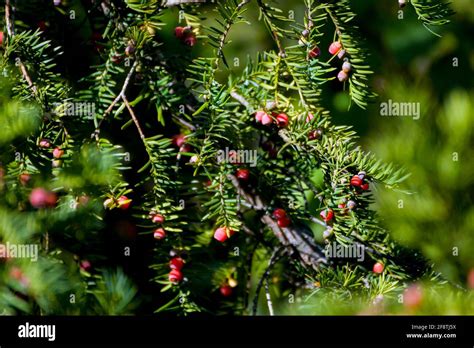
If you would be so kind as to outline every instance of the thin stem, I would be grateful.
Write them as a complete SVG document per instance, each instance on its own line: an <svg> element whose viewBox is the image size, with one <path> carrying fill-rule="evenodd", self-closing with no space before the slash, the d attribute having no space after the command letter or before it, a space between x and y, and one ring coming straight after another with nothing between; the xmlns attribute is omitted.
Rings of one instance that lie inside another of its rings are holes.
<svg viewBox="0 0 474 348"><path fill-rule="evenodd" d="M5 18L7 26L7 31L10 38L13 38L14 34L14 24L12 18L12 11L11 4L10 0L6 0L5 5ZM35 97L37 97L37 88L34 84L30 76L26 67L20 59L17 63L20 69L25 80L26 80L29 87L32 91Z"/></svg>
<svg viewBox="0 0 474 348"><path fill-rule="evenodd" d="M135 124L140 136L143 141L145 141L145 137L144 133L136 116L125 95L122 95L121 97L130 114L132 119Z"/></svg>

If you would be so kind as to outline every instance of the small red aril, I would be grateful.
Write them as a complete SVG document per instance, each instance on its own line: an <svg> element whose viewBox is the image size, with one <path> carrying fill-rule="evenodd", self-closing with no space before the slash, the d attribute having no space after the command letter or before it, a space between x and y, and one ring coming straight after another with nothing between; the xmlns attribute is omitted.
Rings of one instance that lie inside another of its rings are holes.
<svg viewBox="0 0 474 348"><path fill-rule="evenodd" d="M53 207L55 206L57 201L57 197L55 193L47 190L43 188L35 188L35 190L34 188L30 194L29 199L29 200L31 204L34 208L40 208Z"/></svg>
<svg viewBox="0 0 474 348"><path fill-rule="evenodd" d="M178 147L180 147L184 145L186 140L184 134L177 134L172 137L172 144Z"/></svg>
<svg viewBox="0 0 474 348"><path fill-rule="evenodd" d="M320 212L320 214L321 218L326 222L328 222L332 220L334 216L333 210L331 209L326 209Z"/></svg>
<svg viewBox="0 0 474 348"><path fill-rule="evenodd" d="M56 147L53 151L53 157L57 159L61 158L64 154L64 150L60 149L62 148Z"/></svg>
<svg viewBox="0 0 474 348"><path fill-rule="evenodd" d="M27 173L22 173L21 175L20 173L19 179L20 183L24 186L25 186L29 183L31 179L31 175Z"/></svg>
<svg viewBox="0 0 474 348"><path fill-rule="evenodd" d="M381 274L384 270L384 265L382 263L378 262L373 265L373 272L377 274Z"/></svg>
<svg viewBox="0 0 474 348"><path fill-rule="evenodd" d="M118 207L123 210L127 210L130 207L132 200L127 197L123 195L117 200Z"/></svg>
<svg viewBox="0 0 474 348"><path fill-rule="evenodd" d="M170 272L168 277L170 282L175 284L181 282L183 279L183 274L177 269L172 269Z"/></svg>
<svg viewBox="0 0 474 348"><path fill-rule="evenodd" d="M273 214L272 214L275 219L279 219L283 218L287 216L287 214L285 210L281 208L278 208L274 210Z"/></svg>
<svg viewBox="0 0 474 348"><path fill-rule="evenodd" d="M271 117L271 116L266 113L263 115L262 116L261 123L264 125L268 125L272 123L273 121Z"/></svg>
<svg viewBox="0 0 474 348"><path fill-rule="evenodd" d="M166 233L164 229L163 228L159 228L155 230L153 235L155 239L160 240L164 239L166 237Z"/></svg>
<svg viewBox="0 0 474 348"><path fill-rule="evenodd" d="M169 266L171 269L175 269L180 270L183 268L185 262L184 261L181 257L174 257L170 260L169 265Z"/></svg>
<svg viewBox="0 0 474 348"><path fill-rule="evenodd" d="M291 222L291 220L288 216L284 216L284 217L277 219L277 223L279 227L284 228L290 226Z"/></svg>
<svg viewBox="0 0 474 348"><path fill-rule="evenodd" d="M342 48L342 44L339 42L338 41L331 43L331 45L329 47L329 53L333 55L337 54L341 49Z"/></svg>
<svg viewBox="0 0 474 348"><path fill-rule="evenodd" d="M155 223L160 224L164 223L165 219L165 218L162 214L156 213L155 213L151 215L152 222Z"/></svg>
<svg viewBox="0 0 474 348"><path fill-rule="evenodd" d="M255 120L260 123L262 122L262 119L265 114L266 116L266 112L262 111L257 111L255 114Z"/></svg>
<svg viewBox="0 0 474 348"><path fill-rule="evenodd" d="M360 188L365 191L369 190L369 183L365 183L361 185L360 184Z"/></svg>
<svg viewBox="0 0 474 348"><path fill-rule="evenodd" d="M281 128L283 128L287 126L289 122L289 120L288 116L284 113L278 113L280 114L275 114L274 116L276 120L277 125Z"/></svg>
<svg viewBox="0 0 474 348"><path fill-rule="evenodd" d="M228 285L224 285L220 287L220 292L222 296L227 297L231 296L233 291L232 287Z"/></svg>
<svg viewBox="0 0 474 348"><path fill-rule="evenodd" d="M226 227L221 227L217 229L216 229L214 233L214 239L215 239L220 242L224 242L231 236L236 232Z"/></svg>
<svg viewBox="0 0 474 348"><path fill-rule="evenodd" d="M320 48L317 46L314 47L314 48L309 51L308 56L310 59L314 59L320 56L321 52Z"/></svg>
<svg viewBox="0 0 474 348"><path fill-rule="evenodd" d="M250 175L250 171L248 169L244 168L239 168L236 172L236 176L239 180L246 181L249 179Z"/></svg>
<svg viewBox="0 0 474 348"><path fill-rule="evenodd" d="M358 175L355 175L351 178L350 183L351 185L356 187L360 187L361 186L363 181L362 180Z"/></svg>

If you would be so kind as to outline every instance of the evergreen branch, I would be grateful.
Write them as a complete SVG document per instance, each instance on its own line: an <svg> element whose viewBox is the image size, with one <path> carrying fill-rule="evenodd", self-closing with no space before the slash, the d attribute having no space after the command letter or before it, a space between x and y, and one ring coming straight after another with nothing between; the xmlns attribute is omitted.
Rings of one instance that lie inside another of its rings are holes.
<svg viewBox="0 0 474 348"><path fill-rule="evenodd" d="M12 12L11 7L10 0L6 0L5 3L5 18L7 26L7 31L10 38L13 38L14 34L14 24L12 18ZM17 63L20 69L25 80L26 80L29 87L32 91L35 97L37 97L37 88L33 82L30 76L26 67L22 61L21 58Z"/></svg>

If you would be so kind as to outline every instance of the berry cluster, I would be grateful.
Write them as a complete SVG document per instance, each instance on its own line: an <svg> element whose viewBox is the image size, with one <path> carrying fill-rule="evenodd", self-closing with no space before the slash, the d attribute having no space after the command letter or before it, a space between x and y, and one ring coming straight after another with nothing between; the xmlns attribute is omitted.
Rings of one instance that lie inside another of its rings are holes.
<svg viewBox="0 0 474 348"><path fill-rule="evenodd" d="M158 224L160 225L164 223L165 219L165 217L161 214L153 210L149 213L149 217L153 223ZM166 232L164 228L160 227L156 229L155 230L153 235L155 239L160 240L164 239L166 236Z"/></svg>
<svg viewBox="0 0 474 348"><path fill-rule="evenodd" d="M187 26L183 27L179 26L175 28L175 36L179 39L185 44L192 47L196 44L197 40L196 35L191 26Z"/></svg>
<svg viewBox="0 0 474 348"><path fill-rule="evenodd" d="M275 209L272 215L277 221L278 226L282 228L285 228L291 225L291 220L288 216L285 210L281 208L276 208L278 209Z"/></svg>
<svg viewBox="0 0 474 348"><path fill-rule="evenodd" d="M269 124L275 123L278 127L283 128L287 127L289 123L289 119L287 114L283 113L272 112L270 116L266 111L257 111L255 114L255 118L257 122L262 124L265 125L271 125Z"/></svg>
<svg viewBox="0 0 474 348"><path fill-rule="evenodd" d="M365 180L366 174L364 171L362 171L355 175L351 178L350 183L351 185L364 191L370 190L369 189L369 183Z"/></svg>
<svg viewBox="0 0 474 348"><path fill-rule="evenodd" d="M169 281L174 284L180 283L183 279L183 275L181 271L185 263L185 262L181 257L177 256L171 259L169 263L169 266L171 270L168 276Z"/></svg>

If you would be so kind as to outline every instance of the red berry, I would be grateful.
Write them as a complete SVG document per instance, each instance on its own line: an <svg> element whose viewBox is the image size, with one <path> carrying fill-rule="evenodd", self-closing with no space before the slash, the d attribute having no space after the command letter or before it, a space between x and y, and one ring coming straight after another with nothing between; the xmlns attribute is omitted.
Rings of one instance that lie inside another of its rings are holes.
<svg viewBox="0 0 474 348"><path fill-rule="evenodd" d="M80 262L80 268L85 271L88 272L91 270L92 266L92 265L89 260L84 260Z"/></svg>
<svg viewBox="0 0 474 348"><path fill-rule="evenodd" d="M378 262L373 265L373 272L379 274L381 274L382 273L384 269L384 265L382 263Z"/></svg>
<svg viewBox="0 0 474 348"><path fill-rule="evenodd" d="M197 41L197 39L194 33L191 33L187 35L186 36L184 39L184 43L187 45L191 47L195 45Z"/></svg>
<svg viewBox="0 0 474 348"><path fill-rule="evenodd" d="M273 121L271 117L266 113L262 115L261 123L264 125L268 125L272 123Z"/></svg>
<svg viewBox="0 0 474 348"><path fill-rule="evenodd" d="M165 218L162 214L154 213L156 214L152 214L151 218L153 223L161 224L164 223L165 219Z"/></svg>
<svg viewBox="0 0 474 348"><path fill-rule="evenodd" d="M47 139L41 139L39 143L39 146L42 148L50 148L51 146L51 144L49 140Z"/></svg>
<svg viewBox="0 0 474 348"><path fill-rule="evenodd" d="M62 148L56 147L53 151L53 157L57 159L61 158L64 154L64 150L60 149Z"/></svg>
<svg viewBox="0 0 474 348"><path fill-rule="evenodd" d="M320 139L322 135L322 131L319 129L315 129L317 130L313 130L308 133L308 138L311 140L315 140Z"/></svg>
<svg viewBox="0 0 474 348"><path fill-rule="evenodd" d="M274 116L276 119L277 125L282 128L286 127L288 125L289 121L288 117L285 113L281 113L279 114L274 114Z"/></svg>
<svg viewBox="0 0 474 348"><path fill-rule="evenodd" d="M126 210L130 207L132 200L125 196L121 196L118 200L117 203L120 209L125 210Z"/></svg>
<svg viewBox="0 0 474 348"><path fill-rule="evenodd" d="M280 219L286 217L287 215L285 210L281 208L278 208L274 210L273 214L272 214L275 219Z"/></svg>
<svg viewBox="0 0 474 348"><path fill-rule="evenodd" d="M175 28L175 32L174 32L176 37L180 39L183 38L185 29L184 27L179 26Z"/></svg>
<svg viewBox="0 0 474 348"><path fill-rule="evenodd" d="M45 31L47 28L48 24L44 21L40 21L39 23L38 21L38 27L41 31Z"/></svg>
<svg viewBox="0 0 474 348"><path fill-rule="evenodd" d="M4 35L3 31L0 31L0 46L4 45L3 44L4 39Z"/></svg>
<svg viewBox="0 0 474 348"><path fill-rule="evenodd" d="M35 188L35 190L34 188L30 194L29 199L29 200L31 204L34 208L39 208L54 207L57 201L57 197L55 193L50 191L48 191L43 188Z"/></svg>
<svg viewBox="0 0 474 348"><path fill-rule="evenodd" d="M351 178L350 183L351 185L356 187L360 187L362 184L362 180L359 176L355 175Z"/></svg>
<svg viewBox="0 0 474 348"><path fill-rule="evenodd" d="M309 50L308 56L310 59L314 59L320 56L321 52L320 48L317 46L315 46L310 52Z"/></svg>
<svg viewBox="0 0 474 348"><path fill-rule="evenodd" d="M231 286L228 285L224 285L220 287L220 292L222 296L227 297L231 296L233 291Z"/></svg>
<svg viewBox="0 0 474 348"><path fill-rule="evenodd" d="M169 274L169 281L173 283L178 283L182 281L183 279L183 274L177 269L172 269Z"/></svg>
<svg viewBox="0 0 474 348"><path fill-rule="evenodd" d="M240 180L247 181L249 179L250 175L250 171L247 169L243 168L239 168L236 172L236 177Z"/></svg>
<svg viewBox="0 0 474 348"><path fill-rule="evenodd" d="M22 173L21 175L20 173L19 179L20 183L24 186L26 186L29 182L31 179L31 178L30 174L26 173Z"/></svg>
<svg viewBox="0 0 474 348"><path fill-rule="evenodd" d="M329 53L333 55L337 54L341 49L342 48L342 44L339 42L334 42L330 45L329 49Z"/></svg>
<svg viewBox="0 0 474 348"><path fill-rule="evenodd" d="M14 279L18 280L22 278L23 277L23 273L21 269L18 267L15 266L11 268L10 272L10 276Z"/></svg>
<svg viewBox="0 0 474 348"><path fill-rule="evenodd" d="M184 260L180 257L174 257L170 260L169 265L169 266L171 269L175 269L180 270L183 268L184 264Z"/></svg>
<svg viewBox="0 0 474 348"><path fill-rule="evenodd" d="M221 227L217 229L216 230L214 234L214 238L220 242L224 242L225 241L236 232L226 227Z"/></svg>
<svg viewBox="0 0 474 348"><path fill-rule="evenodd" d="M360 188L365 191L369 190L369 183L365 183L361 185L360 184Z"/></svg>
<svg viewBox="0 0 474 348"><path fill-rule="evenodd" d="M321 211L320 215L325 222L328 222L332 220L334 216L333 210L331 209L326 209L322 211Z"/></svg>
<svg viewBox="0 0 474 348"><path fill-rule="evenodd" d="M184 134L177 134L172 137L172 144L180 148L180 147L184 145L186 141L185 136Z"/></svg>
<svg viewBox="0 0 474 348"><path fill-rule="evenodd" d="M291 222L290 218L288 216L284 216L284 217L277 219L277 223L279 227L284 228L290 226Z"/></svg>
<svg viewBox="0 0 474 348"><path fill-rule="evenodd" d="M166 233L164 229L163 228L159 228L154 231L154 235L153 235L155 239L160 240L164 239L166 237Z"/></svg>
<svg viewBox="0 0 474 348"><path fill-rule="evenodd" d="M257 111L255 114L255 118L257 122L261 123L262 121L263 116L266 115L266 112L262 111Z"/></svg>
<svg viewBox="0 0 474 348"><path fill-rule="evenodd" d="M412 284L412 285L405 289L403 297L403 302L405 306L411 309L415 309L415 308L419 307L423 299L423 295L422 290L420 286L416 284Z"/></svg>
<svg viewBox="0 0 474 348"><path fill-rule="evenodd" d="M471 269L468 274L467 280L467 284L469 288L474 289L474 268L471 268Z"/></svg>
<svg viewBox="0 0 474 348"><path fill-rule="evenodd" d="M306 120L307 123L311 121L314 117L315 116L311 113L308 113Z"/></svg>

